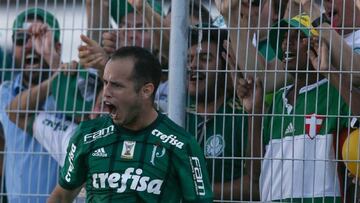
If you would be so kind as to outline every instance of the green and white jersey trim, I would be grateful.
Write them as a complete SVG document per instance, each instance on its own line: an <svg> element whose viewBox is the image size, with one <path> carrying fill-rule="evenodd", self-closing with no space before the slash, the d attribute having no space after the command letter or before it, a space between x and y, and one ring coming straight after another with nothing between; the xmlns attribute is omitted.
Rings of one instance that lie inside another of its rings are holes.
<svg viewBox="0 0 360 203"><path fill-rule="evenodd" d="M279 139L271 140L266 147L266 151L262 165L260 180L261 198L262 201L280 200L290 198L308 198L329 196L330 197L336 197L341 195L339 183L336 170L336 163L330 160L334 160L334 151L332 146L333 142L333 135L318 135L314 139L310 139L305 135L289 136Z"/></svg>
<svg viewBox="0 0 360 203"><path fill-rule="evenodd" d="M293 110L293 106L292 105L288 103L288 98L287 100L286 96L290 90L295 85L291 85L284 87L279 90L282 91L283 91L282 97L283 101L284 104L287 112L287 114L291 114ZM328 82L328 80L326 79L322 79L322 80L316 83L306 86L302 87L299 91L299 94L302 94L312 90L318 87L319 86L323 85L323 84Z"/></svg>

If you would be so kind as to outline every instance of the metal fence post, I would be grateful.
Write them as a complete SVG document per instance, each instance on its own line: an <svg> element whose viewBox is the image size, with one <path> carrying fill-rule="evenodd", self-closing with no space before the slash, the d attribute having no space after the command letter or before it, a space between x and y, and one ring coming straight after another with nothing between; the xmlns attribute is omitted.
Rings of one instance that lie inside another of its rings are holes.
<svg viewBox="0 0 360 203"><path fill-rule="evenodd" d="M188 44L188 0L173 0L171 7L171 28L170 45L169 68L169 117L180 126L184 126L185 122L186 93L186 64Z"/></svg>

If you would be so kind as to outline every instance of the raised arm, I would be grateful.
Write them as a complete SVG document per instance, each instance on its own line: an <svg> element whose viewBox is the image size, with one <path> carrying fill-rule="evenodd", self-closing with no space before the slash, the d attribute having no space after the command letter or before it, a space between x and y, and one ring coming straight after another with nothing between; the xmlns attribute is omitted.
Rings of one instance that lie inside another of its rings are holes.
<svg viewBox="0 0 360 203"><path fill-rule="evenodd" d="M28 118L34 115L34 111L38 109L40 104L44 102L49 95L49 89L52 81L55 76L54 74L52 77L41 83L20 93L12 100L7 108L8 112L9 119L14 123L16 123L18 127L24 130L28 130L27 127ZM31 111L29 113L25 111Z"/></svg>
<svg viewBox="0 0 360 203"><path fill-rule="evenodd" d="M153 33L153 43L151 43L155 46L151 48L154 50L159 51L160 54L167 59L169 58L170 30L170 23L169 21L164 19L161 15L154 11L154 10L149 3L145 0L146 1L140 0L128 0L129 3L135 8L137 13L143 15L145 20L145 25L149 28L157 28L153 30L150 31ZM166 28L164 29L159 29L161 28Z"/></svg>
<svg viewBox="0 0 360 203"><path fill-rule="evenodd" d="M86 0L87 25L88 29L88 33L87 35L98 43L102 42L101 41L102 31L98 28L108 28L109 26L109 0Z"/></svg>
<svg viewBox="0 0 360 203"><path fill-rule="evenodd" d="M230 30L230 43L237 56L237 63L240 69L244 71L244 75L248 75L254 77L260 77L265 83L265 92L272 92L284 85L285 78L285 74L281 72L274 72L274 70L284 70L284 65L281 61L276 59L269 62L261 55L258 52L256 47L251 43L255 32L257 32L259 17L261 14L258 6L248 4L244 2L240 4L238 3L242 1L218 1L217 6L224 17ZM259 30L259 32L265 32L260 30Z"/></svg>
<svg viewBox="0 0 360 203"><path fill-rule="evenodd" d="M339 67L340 70L351 71L360 71L360 54L356 54L348 44L344 40L339 34L339 33L334 30L329 23L324 22L316 29L323 30L320 34L321 38L329 45L329 49L331 56L331 64L335 67ZM310 0L301 0L303 10L308 13L313 21L317 19L321 16L320 8L314 3L312 4ZM360 73L353 73L353 79L352 83L358 87L360 84ZM301 1L297 0L295 1Z"/></svg>
<svg viewBox="0 0 360 203"><path fill-rule="evenodd" d="M80 39L86 44L78 46L78 56L80 60L79 62L83 67L87 68L89 67L94 68L97 70L100 77L101 79L103 74L106 63L110 57L102 47L95 41L84 35L80 35Z"/></svg>
<svg viewBox="0 0 360 203"><path fill-rule="evenodd" d="M246 112L247 112L248 116L247 122L248 126L248 137L246 147L246 156L247 158L245 164L246 175L243 178L243 185L249 186L251 185L254 187L244 187L243 194L249 198L249 200L259 200L259 180L261 168L262 146L261 142L262 128L262 115L264 110L263 103L263 85L260 78L257 78L256 81L250 76L246 79L239 79L237 83L237 95L240 99Z"/></svg>
<svg viewBox="0 0 360 203"><path fill-rule="evenodd" d="M321 42L320 45L318 39L314 39L311 41L311 45L314 49L309 52L310 59L313 66L320 71L324 76L328 78L329 82L337 89L341 96L350 108L352 115L356 116L360 116L360 90L351 83L351 78L349 73L342 73L340 70L333 66L329 65L329 50L327 42Z"/></svg>

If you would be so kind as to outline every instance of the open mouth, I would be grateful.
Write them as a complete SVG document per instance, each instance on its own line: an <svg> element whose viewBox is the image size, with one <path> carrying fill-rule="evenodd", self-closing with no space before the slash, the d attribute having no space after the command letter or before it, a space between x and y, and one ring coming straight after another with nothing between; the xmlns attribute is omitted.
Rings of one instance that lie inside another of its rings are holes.
<svg viewBox="0 0 360 203"><path fill-rule="evenodd" d="M205 73L200 73L192 72L190 75L190 81L194 82L199 81L205 80L206 76Z"/></svg>
<svg viewBox="0 0 360 203"><path fill-rule="evenodd" d="M296 54L297 53L293 52L286 51L284 54L283 62L284 61L290 61L296 58Z"/></svg>
<svg viewBox="0 0 360 203"><path fill-rule="evenodd" d="M34 54L28 54L27 56L26 54L25 60L25 64L28 66L39 66L40 64L40 57L38 55Z"/></svg>
<svg viewBox="0 0 360 203"><path fill-rule="evenodd" d="M117 117L116 116L116 109L115 105L114 105L111 103L107 101L104 101L103 105L104 107L103 111L104 110L105 112L109 112L110 116L113 118Z"/></svg>

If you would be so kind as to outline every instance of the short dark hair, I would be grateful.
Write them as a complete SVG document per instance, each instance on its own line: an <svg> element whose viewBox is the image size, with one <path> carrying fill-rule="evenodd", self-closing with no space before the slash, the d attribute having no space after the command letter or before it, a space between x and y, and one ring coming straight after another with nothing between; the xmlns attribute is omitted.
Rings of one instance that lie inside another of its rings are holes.
<svg viewBox="0 0 360 203"><path fill-rule="evenodd" d="M224 58L223 60L222 54L223 52L227 52L223 45L224 40L227 40L228 36L228 31L224 29L212 26L203 25L203 28L195 28L191 29L190 33L190 45L193 46L197 44L198 44L199 38L200 37L201 37L201 43L206 42L214 43L218 45L219 47L219 53L218 51L219 58L223 66L225 66L226 62ZM202 30L202 34L200 35L200 30Z"/></svg>
<svg viewBox="0 0 360 203"><path fill-rule="evenodd" d="M161 65L158 59L150 52L146 49L141 47L133 46L127 46L119 49L114 52L110 59L110 60L114 60L128 58L134 58L134 65L132 75L133 80L134 78L135 89L137 92L140 91L141 87L147 83L153 83L155 90L154 88L153 98L158 87L161 79Z"/></svg>

